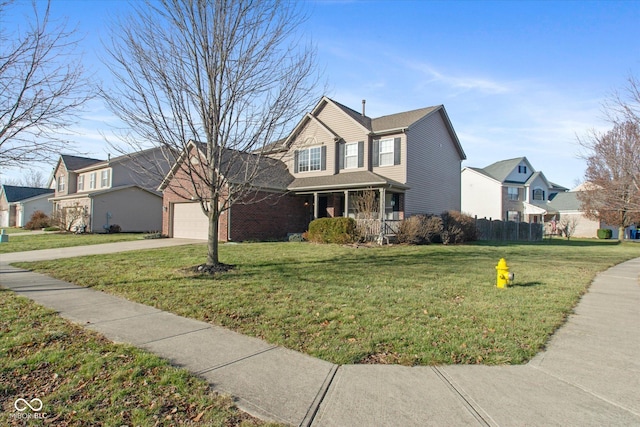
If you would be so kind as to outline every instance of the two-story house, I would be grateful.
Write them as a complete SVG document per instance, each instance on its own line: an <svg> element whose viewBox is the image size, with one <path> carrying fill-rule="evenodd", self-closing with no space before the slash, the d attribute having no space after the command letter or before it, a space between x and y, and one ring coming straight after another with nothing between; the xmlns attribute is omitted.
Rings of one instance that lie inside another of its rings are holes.
<svg viewBox="0 0 640 427"><path fill-rule="evenodd" d="M284 165L278 186L270 186L269 191L285 194L268 203L250 205L234 204L221 220L219 240L241 240L259 237L283 238L288 232L304 232L310 220L322 217L355 216L353 199L364 190L375 190L381 220L394 221L414 214L461 210L460 167L465 155L444 107L440 105L376 118L367 117L364 110L360 113L324 96L315 107L300 120L288 137L267 147L261 154ZM164 211L163 233L175 237L207 238L206 219L199 206L172 189L174 173L168 175L160 188L164 193ZM291 213L283 217L282 211Z"/></svg>
<svg viewBox="0 0 640 427"><path fill-rule="evenodd" d="M503 220L542 223L549 212L548 200L553 199L555 194L568 191L568 189L547 180L543 173L534 169L525 156L496 162L484 168L466 167L462 170L461 176L462 182L462 212L480 217Z"/></svg>
<svg viewBox="0 0 640 427"><path fill-rule="evenodd" d="M55 190L54 196L50 199L53 203L53 212L69 221L72 227L83 226L89 232L104 232L109 230L111 226L118 225L121 231L136 232L160 230L162 225L162 196L157 187L163 176L168 171L170 163L158 148L154 148L136 153L103 160L67 155L61 155L54 170L49 187Z"/></svg>

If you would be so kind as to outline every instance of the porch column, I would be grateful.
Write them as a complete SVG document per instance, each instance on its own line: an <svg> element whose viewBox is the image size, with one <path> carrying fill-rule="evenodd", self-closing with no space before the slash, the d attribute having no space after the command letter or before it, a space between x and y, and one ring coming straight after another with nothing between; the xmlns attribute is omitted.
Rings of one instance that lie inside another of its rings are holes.
<svg viewBox="0 0 640 427"><path fill-rule="evenodd" d="M343 215L344 217L348 217L349 203L349 192L350 191L346 190L344 192L344 202Z"/></svg>
<svg viewBox="0 0 640 427"><path fill-rule="evenodd" d="M383 243L384 234L385 230L385 204L386 194L386 190L384 187L379 189L380 195L380 231L379 244Z"/></svg>
<svg viewBox="0 0 640 427"><path fill-rule="evenodd" d="M315 192L313 194L313 217L314 219L318 219L318 194L319 193Z"/></svg>

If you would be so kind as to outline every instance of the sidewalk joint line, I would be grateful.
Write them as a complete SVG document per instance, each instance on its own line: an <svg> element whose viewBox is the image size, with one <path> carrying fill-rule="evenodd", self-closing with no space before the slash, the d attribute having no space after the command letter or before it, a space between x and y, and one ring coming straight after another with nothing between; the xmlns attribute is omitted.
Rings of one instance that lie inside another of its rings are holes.
<svg viewBox="0 0 640 427"><path fill-rule="evenodd" d="M480 412L481 411L492 421L491 417L481 407L475 403L471 397L466 396L466 393L463 393L445 373L436 366L431 366L432 369L436 374L455 395L460 398L464 406L470 413L481 425L489 427L491 425ZM481 409L476 409L476 406L477 406ZM494 424L497 425L497 424L494 420Z"/></svg>
<svg viewBox="0 0 640 427"><path fill-rule="evenodd" d="M630 408L628 408L608 399L585 387L573 382L571 382L544 369L540 366L530 365L530 367L546 375L562 382L568 385L578 389L600 400L634 415L640 417L640 413L637 412Z"/></svg>
<svg viewBox="0 0 640 427"><path fill-rule="evenodd" d="M215 370L220 369L225 367L236 363L273 350L279 347L274 345L270 347L260 351L256 352L228 362L213 366L214 367L207 368L203 370L195 372L196 375L201 375Z"/></svg>
<svg viewBox="0 0 640 427"><path fill-rule="evenodd" d="M144 342L143 345L159 342L164 340L171 339L177 337L184 336L189 334L206 330L211 329L211 326L204 326L204 327L197 329L191 330L173 335L156 339L149 341Z"/></svg>
<svg viewBox="0 0 640 427"><path fill-rule="evenodd" d="M317 394L304 417L302 422L299 425L299 427L310 427L313 423L318 412L329 390L338 371L343 365L332 365L332 366Z"/></svg>

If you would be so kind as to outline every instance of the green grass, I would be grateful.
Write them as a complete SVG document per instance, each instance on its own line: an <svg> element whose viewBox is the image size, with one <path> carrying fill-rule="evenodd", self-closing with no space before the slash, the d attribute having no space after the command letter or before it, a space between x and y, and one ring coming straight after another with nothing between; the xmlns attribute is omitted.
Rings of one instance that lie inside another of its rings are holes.
<svg viewBox="0 0 640 427"><path fill-rule="evenodd" d="M561 325L597 273L623 261L640 255L640 246L615 242L554 240L536 244L502 244L480 243L462 246L398 246L375 248L359 248L301 243L264 243L221 246L221 261L237 265L235 270L212 279L195 275L184 268L204 262L206 251L204 244L105 256L70 259L21 265L55 276L181 315L213 323L336 363L393 363L409 365L456 364L524 364L544 347L551 334ZM495 284L495 264L504 256L516 278L516 285L508 289L496 289Z"/></svg>
<svg viewBox="0 0 640 427"><path fill-rule="evenodd" d="M14 227L2 227L4 228L0 228L0 230L7 234L12 233L12 234L19 233L31 233L31 230L27 230L22 228Z"/></svg>
<svg viewBox="0 0 640 427"><path fill-rule="evenodd" d="M82 234L78 235L71 233L48 233L46 234L29 235L29 234L9 236L9 241L0 244L0 254L5 253L57 248L118 242L124 241L139 240L143 239L143 234L116 233L114 234Z"/></svg>
<svg viewBox="0 0 640 427"><path fill-rule="evenodd" d="M129 346L113 344L98 334L84 329L60 318L55 313L9 291L0 289L0 399L0 425L22 425L23 420L15 418L21 414L13 406L17 398L40 398L44 404L40 414L48 414L44 424L72 426L114 426L127 425L150 426L198 425L215 426L255 426L263 423L236 409L231 399L214 393L205 381L192 376L185 370L174 368L160 358ZM28 420L25 424L43 425L42 421Z"/></svg>

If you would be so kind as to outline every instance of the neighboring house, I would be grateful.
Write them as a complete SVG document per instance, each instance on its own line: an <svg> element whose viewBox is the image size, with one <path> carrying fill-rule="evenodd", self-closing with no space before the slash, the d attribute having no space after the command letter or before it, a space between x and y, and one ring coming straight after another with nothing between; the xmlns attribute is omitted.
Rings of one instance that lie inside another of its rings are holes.
<svg viewBox="0 0 640 427"><path fill-rule="evenodd" d="M289 177L270 189L279 194L271 203L253 204L234 203L227 214L226 225L221 224L219 240L238 240L256 238L283 238L287 233L305 231L310 220L321 217L356 216L353 200L355 196L364 190L376 191L381 222L398 221L410 215L425 213L439 213L449 210L461 210L460 167L465 155L444 107L440 105L376 118L367 117L363 108L362 114L324 96L316 106L303 117L288 137L267 147L265 154L283 166L279 168ZM199 204L180 197L172 189L179 181L177 174L179 167L174 166L174 173L167 176L161 188L165 194L163 232L174 237L207 238L206 218L199 210ZM277 214L286 206L291 213L286 219ZM185 230L185 224L194 224L197 220L200 225ZM248 218L250 212L259 217ZM223 234L223 228L231 231ZM266 187L263 183L255 188Z"/></svg>
<svg viewBox="0 0 640 427"><path fill-rule="evenodd" d="M2 185L0 192L0 227L23 227L30 219L32 214L36 211L41 211L50 216L52 209L51 202L47 199L52 195L53 190L47 188L27 187L20 186Z"/></svg>
<svg viewBox="0 0 640 427"><path fill-rule="evenodd" d="M105 160L101 160L68 155L61 155L53 174L50 185L55 191L53 201L53 212L57 213L74 226L86 226L87 232L106 232L112 224L120 226L121 231L132 232L156 231L162 228L162 194L155 190L170 166L161 149L156 148Z"/></svg>
<svg viewBox="0 0 640 427"><path fill-rule="evenodd" d="M544 222L549 212L548 201L560 193L568 191L568 189L547 180L543 173L535 170L525 156L496 162L484 168L465 167L462 171L462 211L473 216L502 220L540 223Z"/></svg>
<svg viewBox="0 0 640 427"><path fill-rule="evenodd" d="M548 203L547 214L546 234L556 234L558 228L567 223L576 228L573 232L572 237L576 237L593 238L597 237L597 229L607 227L599 221L592 220L586 217L582 209L582 203L578 198L579 190L574 190L555 194ZM615 233L617 236L617 229Z"/></svg>

